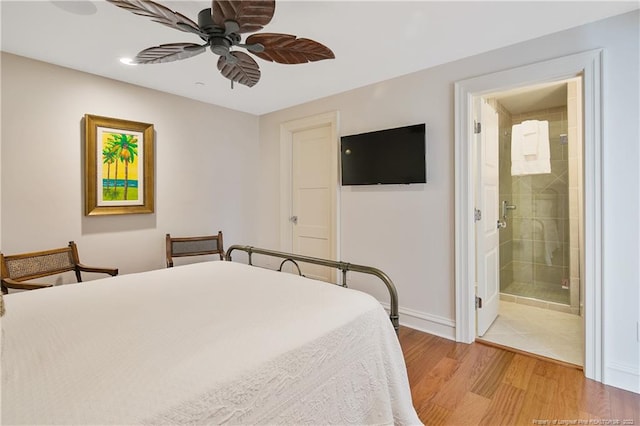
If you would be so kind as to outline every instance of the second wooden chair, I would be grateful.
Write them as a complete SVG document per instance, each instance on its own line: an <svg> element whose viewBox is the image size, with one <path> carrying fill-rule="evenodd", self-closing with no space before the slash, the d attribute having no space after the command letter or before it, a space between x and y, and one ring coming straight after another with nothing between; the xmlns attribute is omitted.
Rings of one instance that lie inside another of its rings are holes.
<svg viewBox="0 0 640 426"><path fill-rule="evenodd" d="M169 234L166 234L166 261L167 267L174 267L173 258L178 257L195 256L219 254L220 260L224 259L223 240L223 236L221 231L216 235L185 237L173 237Z"/></svg>

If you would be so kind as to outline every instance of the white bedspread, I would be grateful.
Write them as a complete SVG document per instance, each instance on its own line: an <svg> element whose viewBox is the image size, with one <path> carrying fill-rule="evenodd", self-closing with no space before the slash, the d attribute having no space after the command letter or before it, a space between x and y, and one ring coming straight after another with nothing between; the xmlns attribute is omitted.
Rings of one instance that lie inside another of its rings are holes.
<svg viewBox="0 0 640 426"><path fill-rule="evenodd" d="M420 424L412 405L404 361L395 333L384 310L375 299L363 293L295 276L234 263L214 261L26 292L5 295L6 314L2 319L2 424L266 424Z"/></svg>

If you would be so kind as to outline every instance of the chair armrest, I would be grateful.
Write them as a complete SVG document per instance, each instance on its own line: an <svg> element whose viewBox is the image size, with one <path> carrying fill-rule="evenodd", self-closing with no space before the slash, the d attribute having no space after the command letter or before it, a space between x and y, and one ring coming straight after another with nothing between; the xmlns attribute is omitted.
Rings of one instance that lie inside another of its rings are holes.
<svg viewBox="0 0 640 426"><path fill-rule="evenodd" d="M108 274L112 276L116 276L119 272L117 268L113 268L95 267L89 266L82 264L77 263L77 269L83 272L88 272L103 273Z"/></svg>
<svg viewBox="0 0 640 426"><path fill-rule="evenodd" d="M33 282L24 282L16 281L10 278L5 278L1 280L4 287L16 289L31 290L43 288L52 287L54 284L37 283Z"/></svg>

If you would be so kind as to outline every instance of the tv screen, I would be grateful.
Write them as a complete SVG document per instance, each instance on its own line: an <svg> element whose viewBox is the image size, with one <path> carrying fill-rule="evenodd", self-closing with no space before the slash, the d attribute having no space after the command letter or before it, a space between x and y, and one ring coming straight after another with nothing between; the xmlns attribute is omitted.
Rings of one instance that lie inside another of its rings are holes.
<svg viewBox="0 0 640 426"><path fill-rule="evenodd" d="M342 185L406 184L417 183L426 183L426 152L425 123L397 128L377 131L341 137L341 161Z"/></svg>

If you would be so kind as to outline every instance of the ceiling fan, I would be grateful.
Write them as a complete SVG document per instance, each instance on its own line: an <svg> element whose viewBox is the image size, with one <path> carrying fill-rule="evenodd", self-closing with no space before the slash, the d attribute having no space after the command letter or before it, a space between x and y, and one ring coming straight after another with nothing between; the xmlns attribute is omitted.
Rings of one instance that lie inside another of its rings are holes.
<svg viewBox="0 0 640 426"><path fill-rule="evenodd" d="M297 64L335 58L333 51L316 41L287 34L269 33L258 33L250 35L243 44L241 34L259 31L272 20L275 10L275 0L212 0L212 7L199 11L197 24L185 16L151 0L106 0L110 3L138 15L145 16L156 22L181 31L195 34L203 40L205 44L187 43L171 43L148 48L139 52L132 63L140 64L163 63L189 58L204 52L208 48L214 53L220 56L216 66L223 76L231 80L232 87L235 82L251 87L259 81L261 73L257 62L249 55L234 48L242 48L262 59L283 64Z"/></svg>

